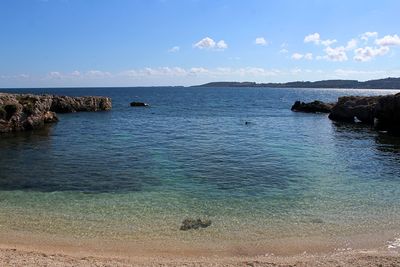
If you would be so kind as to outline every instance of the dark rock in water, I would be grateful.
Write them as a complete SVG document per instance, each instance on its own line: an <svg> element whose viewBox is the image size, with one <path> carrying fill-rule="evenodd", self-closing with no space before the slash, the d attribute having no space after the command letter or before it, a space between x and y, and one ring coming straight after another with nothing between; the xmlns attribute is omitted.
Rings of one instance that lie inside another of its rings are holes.
<svg viewBox="0 0 400 267"><path fill-rule="evenodd" d="M135 107L147 107L150 106L146 103L142 102L132 102L131 101L130 106Z"/></svg>
<svg viewBox="0 0 400 267"><path fill-rule="evenodd" d="M357 121L373 126L378 130L382 131L386 131L392 134L400 136L400 93L394 95L378 96L365 97L363 96L348 96L340 97L337 104L333 107L329 116L330 119L336 121L353 122Z"/></svg>
<svg viewBox="0 0 400 267"><path fill-rule="evenodd" d="M110 98L102 97L75 97L44 95L22 94L16 94L0 93L0 132L11 132L29 130L42 128L47 123L57 122L58 120L57 116L55 112L65 113L68 112L89 111L110 110L112 106Z"/></svg>
<svg viewBox="0 0 400 267"><path fill-rule="evenodd" d="M400 135L400 93L397 94L379 97L378 101L376 104L374 112L374 124L377 130L382 130L387 131L392 134Z"/></svg>
<svg viewBox="0 0 400 267"><path fill-rule="evenodd" d="M194 219L189 218L184 220L183 220L180 230L184 231L192 229L196 229L209 227L211 224L211 220L206 219L208 220Z"/></svg>
<svg viewBox="0 0 400 267"><path fill-rule="evenodd" d="M355 118L364 123L371 124L375 123L374 122L375 112L375 107L379 100L380 96L365 97L361 96L345 96L339 98L337 104L333 107L329 116L330 119L336 121L355 122Z"/></svg>
<svg viewBox="0 0 400 267"><path fill-rule="evenodd" d="M310 113L329 113L333 107L335 105L331 103L325 103L321 101L316 101L318 100L309 103L306 103L298 101L295 102L291 109L293 111L305 112Z"/></svg>

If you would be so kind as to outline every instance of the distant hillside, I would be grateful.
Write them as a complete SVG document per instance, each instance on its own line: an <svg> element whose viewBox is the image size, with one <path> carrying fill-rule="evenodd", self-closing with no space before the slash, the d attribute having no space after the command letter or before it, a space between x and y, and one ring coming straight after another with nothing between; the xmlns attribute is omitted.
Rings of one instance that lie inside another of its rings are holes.
<svg viewBox="0 0 400 267"><path fill-rule="evenodd" d="M282 88L340 88L363 89L400 89L400 78L384 78L386 79L371 80L363 82L360 82L356 80L327 80L311 82L307 81L299 81L284 83L266 83L244 82L213 82L201 85L195 86L193 87L259 87Z"/></svg>

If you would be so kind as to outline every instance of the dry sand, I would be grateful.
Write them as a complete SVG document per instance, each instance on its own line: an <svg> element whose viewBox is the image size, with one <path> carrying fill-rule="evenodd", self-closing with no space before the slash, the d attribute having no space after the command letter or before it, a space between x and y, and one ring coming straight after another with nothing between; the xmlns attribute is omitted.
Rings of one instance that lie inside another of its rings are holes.
<svg viewBox="0 0 400 267"><path fill-rule="evenodd" d="M357 251L323 254L316 254L312 255L306 254L291 256L278 256L268 255L252 257L196 257L174 256L159 257L155 256L149 257L138 257L140 256L121 258L117 257L83 256L71 255L60 253L53 253L33 251L26 251L22 249L14 248L0 248L0 265L3 266L298 266L330 266L334 267L341 266L400 266L399 252L368 251Z"/></svg>
<svg viewBox="0 0 400 267"><path fill-rule="evenodd" d="M364 248L330 249L315 250L311 253L303 252L299 254L298 249L293 250L293 241L282 244L276 254L265 254L265 250L247 247L243 242L240 247L220 249L213 243L209 243L208 246L196 247L176 243L167 245L156 241L142 243L138 241L132 243L120 241L91 240L55 237L54 235L34 234L30 232L9 232L0 232L0 266L298 266L361 266L400 266L400 239L396 239L394 243L383 243L378 247L368 247L364 242Z"/></svg>

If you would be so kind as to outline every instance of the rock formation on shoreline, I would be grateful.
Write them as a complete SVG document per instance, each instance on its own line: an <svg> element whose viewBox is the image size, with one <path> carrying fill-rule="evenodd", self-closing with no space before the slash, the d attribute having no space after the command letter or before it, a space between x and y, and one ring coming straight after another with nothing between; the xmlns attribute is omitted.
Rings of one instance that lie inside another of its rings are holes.
<svg viewBox="0 0 400 267"><path fill-rule="evenodd" d="M365 124L373 126L378 130L387 131L392 134L400 136L400 93L394 95L378 96L349 96L339 97L338 102L334 104L330 112L329 117L332 121L337 121L354 123L358 121ZM311 103L301 103L300 101L296 101L292 108L298 106L301 108L295 108L296 111L311 112L306 109L313 106L314 108L316 102L319 102L317 106L330 105L319 101L315 101Z"/></svg>
<svg viewBox="0 0 400 267"><path fill-rule="evenodd" d="M335 104L329 103L325 103L321 101L316 100L314 101L309 103L305 103L300 101L296 101L290 110L295 111L311 113L329 113Z"/></svg>
<svg viewBox="0 0 400 267"><path fill-rule="evenodd" d="M77 97L46 95L18 94L0 93L0 133L20 131L38 129L44 126L46 123L50 123L58 121L56 113L67 113L85 111L95 111L110 110L112 107L111 99L106 97L95 97L91 96L85 97Z"/></svg>
<svg viewBox="0 0 400 267"><path fill-rule="evenodd" d="M338 102L334 105L329 116L330 119L336 121L355 122L356 119L364 123L369 124L373 124L375 115L375 107L380 97L381 96L362 97L364 96L346 96L342 97L339 97Z"/></svg>
<svg viewBox="0 0 400 267"><path fill-rule="evenodd" d="M379 130L387 130L392 133L400 136L400 92L399 94L384 96L380 97L375 107L375 116L376 120L374 122L374 126Z"/></svg>

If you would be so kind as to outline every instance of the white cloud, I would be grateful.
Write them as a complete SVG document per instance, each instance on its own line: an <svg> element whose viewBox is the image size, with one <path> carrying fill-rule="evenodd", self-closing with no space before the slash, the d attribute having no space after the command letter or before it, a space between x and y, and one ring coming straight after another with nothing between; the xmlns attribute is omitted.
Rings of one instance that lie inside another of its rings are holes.
<svg viewBox="0 0 400 267"><path fill-rule="evenodd" d="M322 59L320 58L326 59L330 61L337 61L341 62L343 61L347 61L348 59L346 52L346 48L342 46L340 46L335 48L327 47L324 50L326 54L326 55L322 57L318 57L318 59Z"/></svg>
<svg viewBox="0 0 400 267"><path fill-rule="evenodd" d="M248 75L257 77L266 76L275 76L279 74L281 72L277 70L270 70L262 68L252 67L248 67L244 68L240 68L233 72L236 73L239 75L244 76L248 76Z"/></svg>
<svg viewBox="0 0 400 267"><path fill-rule="evenodd" d="M224 40L220 40L216 45L217 48L223 50L227 48L228 48L228 46Z"/></svg>
<svg viewBox="0 0 400 267"><path fill-rule="evenodd" d="M287 49L283 48L280 50L279 49L279 53L283 54L287 54L289 51Z"/></svg>
<svg viewBox="0 0 400 267"><path fill-rule="evenodd" d="M337 40L336 39L332 40L329 39L325 40L321 40L320 35L319 33L312 33L314 34L310 34L306 36L305 35L304 41L305 43L309 43L311 42L317 45L323 44L321 45L325 46L329 46L337 42Z"/></svg>
<svg viewBox="0 0 400 267"><path fill-rule="evenodd" d="M61 73L57 71L53 71L48 73L48 77L51 79L61 79L62 77Z"/></svg>
<svg viewBox="0 0 400 267"><path fill-rule="evenodd" d="M201 67L192 67L194 68L190 68L189 73L194 74L204 74L209 72L208 69Z"/></svg>
<svg viewBox="0 0 400 267"><path fill-rule="evenodd" d="M266 76L273 76L277 75L281 72L277 70L270 70L262 68L253 67L237 68L237 69L225 67L221 67L213 69L209 69L201 67L193 67L188 69L184 69L179 67L167 67L151 68L147 67L149 68L131 70L122 72L117 75L120 77L138 78L151 77L159 77L164 76L175 77L179 76L184 77L203 75L211 76L215 77L226 76L253 76L257 77Z"/></svg>
<svg viewBox="0 0 400 267"><path fill-rule="evenodd" d="M308 60L312 60L313 58L313 57L312 53L308 53L304 54L304 59Z"/></svg>
<svg viewBox="0 0 400 267"><path fill-rule="evenodd" d="M310 34L305 37L304 40L305 43L314 42L312 43L319 44L320 42L320 37L319 33L313 33L315 34Z"/></svg>
<svg viewBox="0 0 400 267"><path fill-rule="evenodd" d="M255 44L258 45L264 46L268 44L267 40L263 37L257 37L255 40Z"/></svg>
<svg viewBox="0 0 400 267"><path fill-rule="evenodd" d="M179 52L180 51L180 47L179 46L175 46L171 48L168 50L168 52L173 53Z"/></svg>
<svg viewBox="0 0 400 267"><path fill-rule="evenodd" d="M194 43L194 47L201 49L210 49L215 47L216 45L215 41L212 39L208 37L206 37L204 38L195 44Z"/></svg>
<svg viewBox="0 0 400 267"><path fill-rule="evenodd" d="M85 77L86 76L93 78L96 78L109 77L113 75L109 72L106 72L98 70L90 70L85 73Z"/></svg>
<svg viewBox="0 0 400 267"><path fill-rule="evenodd" d="M343 69L337 69L333 72L338 76L346 77L350 76L361 75L383 75L387 72L383 71L367 71L361 70Z"/></svg>
<svg viewBox="0 0 400 267"><path fill-rule="evenodd" d="M293 53L291 58L295 60L299 60L303 58L304 57L303 54L297 53Z"/></svg>
<svg viewBox="0 0 400 267"><path fill-rule="evenodd" d="M352 50L356 48L358 44L357 40L355 39L351 39L351 40L347 42L347 44L345 48L345 50Z"/></svg>
<svg viewBox="0 0 400 267"><path fill-rule="evenodd" d="M178 67L166 67L152 68L148 67L137 71L136 72L138 76L182 76L187 75L187 71L185 69Z"/></svg>
<svg viewBox="0 0 400 267"><path fill-rule="evenodd" d="M312 60L313 58L313 57L312 53L301 54L299 53L296 53L292 54L292 59L297 60L303 59L308 60Z"/></svg>
<svg viewBox="0 0 400 267"><path fill-rule="evenodd" d="M354 60L363 62L368 61L377 56L381 56L386 54L390 51L389 47L383 46L380 47L369 47L359 48L354 51L355 53Z"/></svg>
<svg viewBox="0 0 400 267"><path fill-rule="evenodd" d="M71 76L76 77L80 77L81 75L82 74L78 71L73 71L71 74Z"/></svg>
<svg viewBox="0 0 400 267"><path fill-rule="evenodd" d="M293 69L290 71L291 73L296 75L301 73L302 71L302 69L298 68L294 68L296 69Z"/></svg>
<svg viewBox="0 0 400 267"><path fill-rule="evenodd" d="M378 34L377 32L366 32L361 35L361 40L366 41L368 41L370 37L371 38L375 38L379 35Z"/></svg>
<svg viewBox="0 0 400 267"><path fill-rule="evenodd" d="M400 45L400 37L396 34L394 35L387 35L380 39L378 39L374 42L378 45L381 46L395 46Z"/></svg>
<svg viewBox="0 0 400 267"><path fill-rule="evenodd" d="M210 37L206 37L201 40L193 45L195 48L204 49L212 49L223 50L227 48L228 46L225 42L224 40L219 40L221 41L216 42L212 39Z"/></svg>
<svg viewBox="0 0 400 267"><path fill-rule="evenodd" d="M375 57L380 56L387 54L390 50L390 46L400 46L400 38L397 34L391 35L387 35L380 39L377 39L379 33L375 32L366 32L362 34L357 38L354 38L348 41L346 45L336 46L338 47L331 47L332 44L338 42L335 40L321 40L319 33L316 33L308 35L303 39L305 43L311 42L318 45L323 45L327 47L324 49L325 55L321 55L314 57L318 60L325 59L325 60L341 62L349 60L347 55L348 51L354 51L355 56L353 58L354 60L362 62L368 61ZM367 46L359 48L358 47L360 40L365 40L363 41L368 42L370 38L375 38L375 42L376 46ZM292 55L292 58L298 60L306 57L304 55L296 53Z"/></svg>
<svg viewBox="0 0 400 267"><path fill-rule="evenodd" d="M332 40L328 40L330 39L326 40L321 40L321 44L325 46L329 46L337 42L337 41L336 39Z"/></svg>

